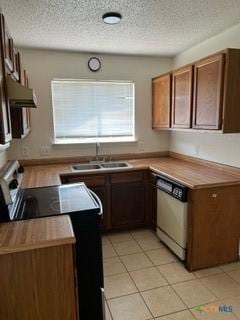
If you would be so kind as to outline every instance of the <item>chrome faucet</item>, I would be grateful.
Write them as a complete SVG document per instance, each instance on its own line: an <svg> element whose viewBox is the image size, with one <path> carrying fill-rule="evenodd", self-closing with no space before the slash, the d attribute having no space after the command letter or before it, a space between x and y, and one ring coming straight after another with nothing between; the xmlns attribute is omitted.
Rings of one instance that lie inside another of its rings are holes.
<svg viewBox="0 0 240 320"><path fill-rule="evenodd" d="M100 147L100 143L98 140L96 143L96 157L95 159L98 163L99 161L99 155Z"/></svg>

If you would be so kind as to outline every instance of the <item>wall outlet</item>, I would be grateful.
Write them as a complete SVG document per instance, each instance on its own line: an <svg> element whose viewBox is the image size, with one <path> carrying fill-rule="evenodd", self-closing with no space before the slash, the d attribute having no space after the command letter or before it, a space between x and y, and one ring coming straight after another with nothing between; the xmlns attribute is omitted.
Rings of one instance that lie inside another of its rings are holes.
<svg viewBox="0 0 240 320"><path fill-rule="evenodd" d="M29 157L29 147L24 146L22 149L22 155L24 158Z"/></svg>
<svg viewBox="0 0 240 320"><path fill-rule="evenodd" d="M139 149L140 151L144 151L144 142L143 141L139 141Z"/></svg>
<svg viewBox="0 0 240 320"><path fill-rule="evenodd" d="M41 146L40 149L40 156L46 156L50 155L50 147L48 146Z"/></svg>

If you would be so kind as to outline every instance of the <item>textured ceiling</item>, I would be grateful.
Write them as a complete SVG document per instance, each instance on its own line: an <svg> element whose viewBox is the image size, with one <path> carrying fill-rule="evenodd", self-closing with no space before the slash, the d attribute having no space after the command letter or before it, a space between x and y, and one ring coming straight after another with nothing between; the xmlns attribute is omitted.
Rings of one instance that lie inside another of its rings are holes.
<svg viewBox="0 0 240 320"><path fill-rule="evenodd" d="M174 55L232 26L240 22L240 0L0 0L0 6L7 19L9 27L17 45L27 47L74 50L80 51L156 55ZM117 11L121 13L123 18L120 24L112 26L103 23L101 17L106 11Z"/></svg>

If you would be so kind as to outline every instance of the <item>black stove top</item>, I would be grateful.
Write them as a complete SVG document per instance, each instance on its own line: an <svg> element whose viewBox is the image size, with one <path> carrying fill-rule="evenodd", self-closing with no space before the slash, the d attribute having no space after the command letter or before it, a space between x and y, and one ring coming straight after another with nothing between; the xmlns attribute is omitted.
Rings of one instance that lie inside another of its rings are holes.
<svg viewBox="0 0 240 320"><path fill-rule="evenodd" d="M42 217L64 214L85 213L94 213L99 214L100 210L99 205L95 199L87 188L84 183L76 183L78 184L73 184L50 187L45 187L26 189L22 190L21 193L18 210L17 210L13 220L28 219Z"/></svg>

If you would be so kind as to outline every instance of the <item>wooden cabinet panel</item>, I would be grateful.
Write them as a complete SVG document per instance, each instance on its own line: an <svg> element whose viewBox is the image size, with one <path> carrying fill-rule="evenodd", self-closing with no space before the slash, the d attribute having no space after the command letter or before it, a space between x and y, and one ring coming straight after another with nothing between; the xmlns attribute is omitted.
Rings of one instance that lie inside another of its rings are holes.
<svg viewBox="0 0 240 320"><path fill-rule="evenodd" d="M7 26L3 15L1 15L1 25L2 29L1 36L3 40L3 59L8 73L14 72L13 71L14 62L13 47L13 40L11 37Z"/></svg>
<svg viewBox="0 0 240 320"><path fill-rule="evenodd" d="M120 229L124 227L130 228L144 225L145 221L145 189L144 182L133 182L127 183L112 184L111 188L111 220L113 229Z"/></svg>
<svg viewBox="0 0 240 320"><path fill-rule="evenodd" d="M188 66L173 72L172 79L172 127L179 128L190 128L191 126L192 99L192 81L193 71L192 73L193 68L192 66Z"/></svg>
<svg viewBox="0 0 240 320"><path fill-rule="evenodd" d="M17 320L17 319L32 320L41 320L45 319L58 320L77 320L77 306L75 290L75 281L74 264L73 249L72 245L64 245L53 247L45 248L10 254L0 255L1 272L0 287L1 285L0 296L0 319Z"/></svg>
<svg viewBox="0 0 240 320"><path fill-rule="evenodd" d="M146 215L148 214L152 215L153 211L148 205L149 197L150 195L147 184L148 180L145 176L148 172L140 170L142 171L133 171L114 173L108 173L100 175L87 175L71 176L69 175L61 176L62 183L72 183L83 182L98 195L102 202L104 215L103 213L102 231L108 231L114 229L124 229L138 227L146 225L152 226L154 223L154 214L150 217L148 222ZM153 198L153 193L150 194Z"/></svg>
<svg viewBox="0 0 240 320"><path fill-rule="evenodd" d="M3 15L0 14L0 48L1 46L0 55L0 144L5 144L10 141L12 137L11 134L11 127L10 112L10 108L8 99L6 95L7 90L6 89L6 82L5 61L5 49L4 42L5 36L3 26L4 24L3 19Z"/></svg>
<svg viewBox="0 0 240 320"><path fill-rule="evenodd" d="M12 138L21 139L27 136L30 132L31 131L30 108L15 108L13 107L10 109L11 111L12 135L14 137ZM18 72L18 81L23 85L28 88L28 79L27 74L23 67L21 63L21 58L19 53L15 54L16 59L16 63L17 63L19 67ZM14 65L15 67L15 62Z"/></svg>
<svg viewBox="0 0 240 320"><path fill-rule="evenodd" d="M170 126L170 114L171 92L171 74L167 74L154 79L153 78L152 85L152 127L157 129L158 128L169 128Z"/></svg>
<svg viewBox="0 0 240 320"><path fill-rule="evenodd" d="M224 263L236 261L238 260L238 253L240 233L240 217L238 213L240 205L240 186L229 186L209 189L195 190L191 190L189 198L188 228L187 261L187 266L189 270L194 270L202 268L210 267Z"/></svg>
<svg viewBox="0 0 240 320"><path fill-rule="evenodd" d="M222 124L223 83L223 77L224 55L220 54L215 56L202 60L195 64L194 75L194 88L193 121L193 128L206 129L220 129Z"/></svg>
<svg viewBox="0 0 240 320"><path fill-rule="evenodd" d="M89 188L97 186L104 186L105 184L105 179L106 179L105 175L73 175L71 176L62 176L61 179L63 183L73 183L84 182Z"/></svg>
<svg viewBox="0 0 240 320"><path fill-rule="evenodd" d="M223 122L223 133L240 133L240 110L239 106L240 96L240 49L227 49L226 52L225 70L224 91L224 99Z"/></svg>
<svg viewBox="0 0 240 320"><path fill-rule="evenodd" d="M133 171L129 172L115 173L110 175L110 179L111 183L131 182L138 181L142 181L144 178L144 172L142 171Z"/></svg>
<svg viewBox="0 0 240 320"><path fill-rule="evenodd" d="M20 77L20 55L14 47L13 49L13 70L12 77L17 81L19 81Z"/></svg>

